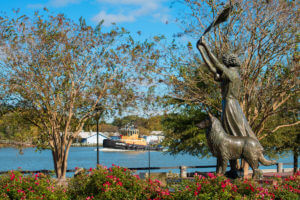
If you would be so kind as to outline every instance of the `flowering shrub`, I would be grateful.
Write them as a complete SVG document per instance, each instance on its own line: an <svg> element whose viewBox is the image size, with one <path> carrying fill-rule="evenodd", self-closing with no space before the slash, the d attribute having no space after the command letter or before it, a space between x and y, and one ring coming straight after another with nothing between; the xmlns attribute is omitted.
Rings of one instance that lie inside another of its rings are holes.
<svg viewBox="0 0 300 200"><path fill-rule="evenodd" d="M278 183L274 185L273 192L276 199L300 199L300 172L299 170L296 174L287 178L282 179L278 179Z"/></svg>
<svg viewBox="0 0 300 200"><path fill-rule="evenodd" d="M142 180L137 176L132 174L128 169L120 167L113 165L112 169L101 166L99 166L95 169L90 169L82 173L71 180L69 184L69 193L70 199L103 199L107 200L114 199L126 199L130 200L135 199L167 199L170 194L169 190L160 187L160 181L154 181L150 180L148 181Z"/></svg>
<svg viewBox="0 0 300 200"><path fill-rule="evenodd" d="M99 166L95 169L86 170L75 177L69 179L68 189L66 189L56 186L56 183L48 176L41 174L36 174L25 176L16 170L0 177L0 199L6 200L11 199L51 199L90 200L94 199L113 200L125 199L130 200L134 199L139 200L157 200L161 199L170 200L223 199L240 199L244 200L251 199L285 199L300 199L300 172L287 178L276 177L272 180L266 181L243 180L237 179L233 181L223 176L217 176L213 173L209 173L207 178L197 174L193 179L184 179L179 182L175 181L170 183L165 187L157 180L142 180L136 175L132 175L132 172L125 168L114 166L110 168Z"/></svg>
<svg viewBox="0 0 300 200"><path fill-rule="evenodd" d="M12 171L7 174L0 176L0 199L6 200L11 199L38 199L61 200L68 199L63 188L59 187L52 181L50 177L43 174L33 174L28 176L24 176L24 175L17 171Z"/></svg>
<svg viewBox="0 0 300 200"><path fill-rule="evenodd" d="M210 177L206 178L205 177L200 175L196 175L194 179L190 180L185 180L178 185L179 184L177 184L173 186L170 185L170 187L174 187L175 190L174 195L174 199L190 200L195 199L241 199L242 196L238 193L236 192L238 187L234 184L230 182L230 180L223 176L215 176L214 174L210 173L207 175Z"/></svg>
<svg viewBox="0 0 300 200"><path fill-rule="evenodd" d="M175 189L173 197L175 199L223 199L244 199L242 200L251 199L300 199L300 171L293 176L288 177L283 179L279 178L275 178L275 184L271 181L259 182L252 180L239 180L239 179L232 181L223 176L216 176L212 173L208 174L208 179L202 176L196 175L195 179L182 181L181 184L169 185Z"/></svg>

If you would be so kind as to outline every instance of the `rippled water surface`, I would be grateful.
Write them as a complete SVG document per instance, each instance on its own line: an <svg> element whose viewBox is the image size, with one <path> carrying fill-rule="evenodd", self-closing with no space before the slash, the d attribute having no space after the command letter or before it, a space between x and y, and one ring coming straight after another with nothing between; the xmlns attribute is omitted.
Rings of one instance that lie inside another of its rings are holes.
<svg viewBox="0 0 300 200"><path fill-rule="evenodd" d="M0 171L5 171L20 168L24 170L37 170L46 169L53 170L51 150L37 151L33 148L27 148L23 149L24 154L20 155L18 149L12 148L0 148ZM100 151L100 164L110 167L113 164L126 167L148 167L149 163L149 152L104 152ZM212 157L200 159L196 157L188 155L180 155L174 156L160 152L151 151L150 154L150 164L152 167L173 166L178 166L183 165L187 166L206 165L216 165L216 159ZM76 167L81 167L88 168L96 166L96 154L95 147L71 147L68 160L68 169L73 169ZM284 158L280 158L278 162L294 162L291 155ZM199 171L214 171L214 169L196 169ZM276 168L276 166L272 166L268 167L260 166L261 169L268 168ZM189 169L189 171L195 171L195 169ZM284 166L288 168L293 166Z"/></svg>

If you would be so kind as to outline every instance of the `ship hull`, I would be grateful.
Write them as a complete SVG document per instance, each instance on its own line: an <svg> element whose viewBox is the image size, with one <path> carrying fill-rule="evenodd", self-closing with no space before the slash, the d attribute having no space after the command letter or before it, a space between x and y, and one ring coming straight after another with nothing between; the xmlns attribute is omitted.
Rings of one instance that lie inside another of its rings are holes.
<svg viewBox="0 0 300 200"><path fill-rule="evenodd" d="M118 141L119 140L104 139L103 142L103 147L106 148L120 149L127 150L139 150L137 151L146 150L158 150L156 151L163 150L159 147L154 147L146 145L142 145L128 144L124 142Z"/></svg>

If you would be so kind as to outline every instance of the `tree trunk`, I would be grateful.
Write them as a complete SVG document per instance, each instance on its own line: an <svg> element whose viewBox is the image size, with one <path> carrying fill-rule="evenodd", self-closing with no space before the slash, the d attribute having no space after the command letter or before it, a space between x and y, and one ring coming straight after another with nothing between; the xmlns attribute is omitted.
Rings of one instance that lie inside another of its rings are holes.
<svg viewBox="0 0 300 200"><path fill-rule="evenodd" d="M299 150L298 152L299 148L298 147L294 147L293 150L294 167L293 170L294 174L297 172L298 168L298 162Z"/></svg>
<svg viewBox="0 0 300 200"><path fill-rule="evenodd" d="M56 151L57 150L52 150L52 154L54 163L54 167L57 179L60 180L61 180L65 179L67 170L67 160L70 147L70 145L68 145L63 148L63 149Z"/></svg>

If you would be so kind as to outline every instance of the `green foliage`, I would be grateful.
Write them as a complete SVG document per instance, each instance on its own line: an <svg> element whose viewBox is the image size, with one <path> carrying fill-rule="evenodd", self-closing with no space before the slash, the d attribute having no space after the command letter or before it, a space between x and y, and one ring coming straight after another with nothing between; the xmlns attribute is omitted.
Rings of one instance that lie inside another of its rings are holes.
<svg viewBox="0 0 300 200"><path fill-rule="evenodd" d="M155 199L176 200L220 199L225 200L236 199L240 200L263 199L300 199L300 193L299 187L300 181L300 171L294 175L286 178L276 177L262 181L258 181L243 179L230 180L223 176L217 176L212 173L208 173L208 177L201 176L196 174L193 179L182 179L179 181L171 181L165 186L161 185L161 182L157 180L142 180L136 175L132 175L131 170L113 165L110 169L99 165L96 169L91 169L84 171L75 177L69 178L68 182L68 186L64 187L57 186L56 182L51 178L42 174L24 175L17 171L12 171L7 174L0 176L0 198L4 200L15 199L13 200L32 199L69 200L98 200L102 199L109 200L117 200L122 199L130 200L134 199L139 200Z"/></svg>
<svg viewBox="0 0 300 200"><path fill-rule="evenodd" d="M251 1L242 0L235 4L231 14L227 22L218 25L205 35L205 40L213 53L221 61L222 55L229 53L236 53L241 60L240 75L242 83L238 100L243 111L253 131L259 139L263 139L262 143L268 147L276 146L283 151L291 149L291 145L295 146L299 145L298 140L295 136L299 128L292 132L289 125L299 126L299 117L292 121L289 115L283 113L295 112L295 108L288 101L299 96L299 50L298 46L299 36L297 28L299 15L299 4L294 1L271 1L267 4L257 0ZM183 32L177 35L178 37L193 38L194 41L186 41L186 45L175 41L167 48L165 64L169 68L161 67L157 69L158 74L164 74L163 82L167 85L169 93L166 97L181 100L181 104L198 106L202 109L221 111L221 93L218 82L214 81L214 77L207 69L201 60L199 52L195 52L190 43L196 43L196 38L200 39L201 35L221 11L224 7L225 0L209 0L195 1L183 0L178 2L184 8L178 14L178 20L183 28ZM189 147L191 143L181 144L177 133L169 136L171 142L174 136L174 144ZM173 109L178 103L169 101L169 108ZM175 147L171 147L176 153L182 150ZM196 137L192 131L189 138ZM284 138L287 133L291 135ZM182 135L186 137L184 131ZM275 137L273 141L269 139Z"/></svg>
<svg viewBox="0 0 300 200"><path fill-rule="evenodd" d="M111 124L114 125L120 128L124 128L126 125L130 124L134 125L138 127L139 126L146 127L147 121L146 119L135 115L130 115L132 116L126 116L122 118L118 118L114 119L113 123Z"/></svg>
<svg viewBox="0 0 300 200"><path fill-rule="evenodd" d="M116 132L118 131L118 127L111 124L104 122L106 121L103 121L99 122L99 131L102 132ZM88 120L87 121L84 126L83 129L84 130L88 131L93 130L91 131L96 131L97 127L96 128L97 123L95 119L93 118L92 118Z"/></svg>
<svg viewBox="0 0 300 200"><path fill-rule="evenodd" d="M208 175L208 179L200 175L196 175L194 180L188 180L168 186L175 189L173 199L183 199L187 200L200 199L223 199L221 200L230 199L241 199L245 200L249 199L300 199L299 182L300 184L299 173L295 175L287 178L274 178L267 181L263 181L259 182L252 180L243 180L237 179L233 181L225 178L224 176L216 176L210 172Z"/></svg>
<svg viewBox="0 0 300 200"><path fill-rule="evenodd" d="M172 154L184 153L188 153L192 155L201 156L207 156L209 151L208 150L206 142L205 130L199 130L195 125L205 119L208 116L198 108L200 107L192 106L186 106L178 113L174 113L166 115L162 120L162 124L164 128L165 138L162 144L163 145L168 148L168 152Z"/></svg>
<svg viewBox="0 0 300 200"><path fill-rule="evenodd" d="M86 121L99 115L98 105L100 104L103 112L108 115L122 112L126 108L135 106L137 100L143 99L143 93L138 93L140 89L140 82L147 83L142 75L150 69L147 68L156 64L158 57L154 50L154 44L147 42L136 42L125 29L115 26L106 31L101 30L102 22L95 28L86 24L85 20L81 18L78 23L73 21L62 14L54 14L45 9L42 11L37 11L34 15L29 17L18 13L14 16L0 16L0 23L1 56L0 69L0 96L4 95L6 99L5 103L15 105L21 104L24 111L24 117L39 129L38 139L35 144L39 149L48 148L52 150L55 168L58 177L64 177L66 172L68 152L74 138L78 136Z"/></svg>
<svg viewBox="0 0 300 200"><path fill-rule="evenodd" d="M125 168L120 167L113 165L113 167L108 169L105 167L99 166L95 169L91 169L77 176L71 180L69 184L69 188L68 192L70 199L100 199L113 200L122 199L126 200L137 199L165 199L169 194L168 189L160 188L160 185L158 181L149 181L141 180L138 176L132 175L131 171Z"/></svg>
<svg viewBox="0 0 300 200"><path fill-rule="evenodd" d="M140 117L135 115L129 115L131 116L126 116L122 118L115 118L113 122L112 121L112 125L117 126L120 130L120 128L124 128L126 125L131 124L138 128L141 135L147 135L152 131L158 131L162 130L161 119L162 121L162 116L156 115L158 116L153 116L147 119L147 118Z"/></svg>
<svg viewBox="0 0 300 200"><path fill-rule="evenodd" d="M1 116L0 117L0 139L12 140L20 142L32 142L36 137L37 139L38 132L37 128L33 125L23 118L22 112L18 111L14 112L8 112Z"/></svg>
<svg viewBox="0 0 300 200"><path fill-rule="evenodd" d="M285 112L278 113L278 115L273 117L271 122L270 120L271 125L279 128L272 130L268 130L268 132L264 132L264 138L260 141L265 147L270 156L275 156L279 154L283 154L292 151L296 156L300 154L300 126L298 120L299 120L298 111L299 111L298 98L293 96L282 108L286 108L288 107L293 109L289 109ZM282 123L286 127L281 127Z"/></svg>
<svg viewBox="0 0 300 200"><path fill-rule="evenodd" d="M12 171L7 174L0 176L0 199L5 200L13 199L17 200L28 199L39 199L60 200L64 200L69 199L64 188L58 187L51 177L43 174L35 174L26 176L17 171Z"/></svg>

